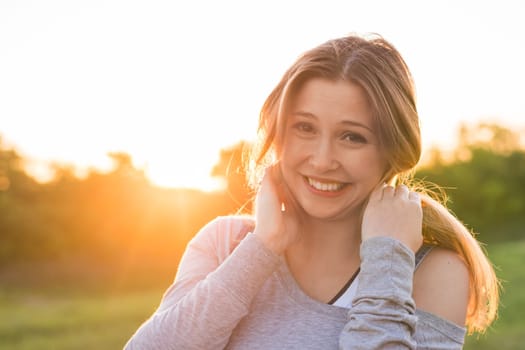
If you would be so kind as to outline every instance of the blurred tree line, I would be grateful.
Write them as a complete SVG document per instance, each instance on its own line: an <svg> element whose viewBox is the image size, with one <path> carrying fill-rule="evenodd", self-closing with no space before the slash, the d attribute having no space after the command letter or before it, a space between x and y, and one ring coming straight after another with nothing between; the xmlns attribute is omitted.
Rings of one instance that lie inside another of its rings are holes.
<svg viewBox="0 0 525 350"><path fill-rule="evenodd" d="M107 173L93 171L83 178L75 177L73 169L57 165L54 179L48 183L38 183L23 171L23 160L14 149L5 148L0 141L0 283L4 272L19 264L37 265L56 261L58 267L82 261L92 269L97 266L112 278L116 271L128 271L127 279L138 279L138 275L161 274L166 279L173 278L177 263L187 243L204 224L216 216L251 210L250 201L252 195L245 181L242 162L248 143L242 142L221 151L218 162L211 170L211 175L225 179L224 191L206 192L189 189L162 189L151 184L142 170L135 167L129 155L122 153L109 154L114 163L113 170ZM450 199L449 208L477 233L480 240L486 242L521 238L525 219L525 151L520 145L520 134L497 125L481 124L473 127L461 127L459 145L453 155L445 155L438 149L432 149L429 161L417 171L416 177L442 186Z"/></svg>
<svg viewBox="0 0 525 350"><path fill-rule="evenodd" d="M127 280L152 274L172 278L178 262L188 241L206 223L218 215L241 213L242 201L247 202L249 191L235 183L240 176L232 163L234 149L221 151L219 162L213 169L213 176L225 178L229 175L232 181L225 191L205 192L193 189L168 189L156 187L150 183L142 170L134 167L131 157L124 153L109 154L114 164L113 170L107 173L92 171L84 178L75 177L73 168L66 166L55 166L55 178L48 183L38 183L23 170L23 160L15 150L4 147L0 141L0 285L7 283L14 278L15 282L28 274L43 274L45 278L51 278L63 268L68 269L69 273L104 274L109 278L124 270L128 272Z"/></svg>
<svg viewBox="0 0 525 350"><path fill-rule="evenodd" d="M478 239L484 242L492 242L524 238L525 222L525 151L520 143L522 135L499 125L482 123L471 127L461 126L458 137L458 146L452 155L447 158L437 149L432 149L429 163L417 170L416 177L432 182L442 187L446 193L449 200L448 206L461 220L475 232L479 234Z"/></svg>

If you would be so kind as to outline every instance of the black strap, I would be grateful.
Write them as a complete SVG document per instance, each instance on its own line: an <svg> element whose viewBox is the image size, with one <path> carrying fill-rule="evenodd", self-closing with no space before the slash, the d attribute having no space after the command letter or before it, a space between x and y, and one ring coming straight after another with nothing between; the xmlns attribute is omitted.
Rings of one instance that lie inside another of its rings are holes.
<svg viewBox="0 0 525 350"><path fill-rule="evenodd" d="M422 245L415 255L415 268L417 268L423 260L434 247L435 246L429 245ZM357 276L360 271L359 267L347 282L342 288L327 304L332 304L336 302L348 289Z"/></svg>
<svg viewBox="0 0 525 350"><path fill-rule="evenodd" d="M348 289L357 276L360 271L360 266L351 277L349 280L342 288L328 303L328 304L332 304L336 302Z"/></svg>
<svg viewBox="0 0 525 350"><path fill-rule="evenodd" d="M417 269L417 268L423 260L434 247L433 245L423 244L420 248L416 253L415 256L415 269Z"/></svg>

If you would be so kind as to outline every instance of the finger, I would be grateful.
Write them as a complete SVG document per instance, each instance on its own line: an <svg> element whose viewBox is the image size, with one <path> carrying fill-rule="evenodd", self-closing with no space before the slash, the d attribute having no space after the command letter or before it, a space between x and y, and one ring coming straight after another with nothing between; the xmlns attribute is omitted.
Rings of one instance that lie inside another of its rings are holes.
<svg viewBox="0 0 525 350"><path fill-rule="evenodd" d="M395 195L395 189L394 187L390 185L385 185L383 189L383 198L387 198L392 197Z"/></svg>
<svg viewBox="0 0 525 350"><path fill-rule="evenodd" d="M418 192L410 191L408 194L408 196L409 200L421 203L421 198L419 193Z"/></svg>
<svg viewBox="0 0 525 350"><path fill-rule="evenodd" d="M273 180L272 172L270 168L267 168L261 180L260 185L258 191L258 197L263 198L269 199L273 197L277 197L278 198L274 200L279 200L278 197L279 197L277 188L274 181Z"/></svg>
<svg viewBox="0 0 525 350"><path fill-rule="evenodd" d="M404 198L408 198L410 192L407 186L403 184L398 186L397 186L395 190L395 195Z"/></svg>

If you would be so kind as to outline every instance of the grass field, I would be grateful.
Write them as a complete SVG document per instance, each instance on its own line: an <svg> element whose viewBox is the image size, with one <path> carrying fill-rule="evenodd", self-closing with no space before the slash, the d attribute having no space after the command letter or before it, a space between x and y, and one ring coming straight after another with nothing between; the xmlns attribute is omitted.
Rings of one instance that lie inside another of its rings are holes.
<svg viewBox="0 0 525 350"><path fill-rule="evenodd" d="M84 291L79 287L58 288L4 285L0 291L0 349L18 350L35 349L51 349L56 350L69 349L121 349L129 337L142 321L154 311L163 292L162 288L155 288L148 290L118 291ZM523 268L525 264L525 241L521 241L490 246L489 256L499 268L498 274L503 280L504 292L498 321L484 335L468 337L465 349L475 350L496 349L501 350L522 349L525 335L525 274Z"/></svg>
<svg viewBox="0 0 525 350"><path fill-rule="evenodd" d="M68 295L45 292L41 293L31 293L27 291L11 290L0 297L0 349L20 350L39 349L52 349L56 350L69 349L121 349L129 337L146 316L152 313L160 298L162 291L158 290L104 295L84 295L76 293Z"/></svg>

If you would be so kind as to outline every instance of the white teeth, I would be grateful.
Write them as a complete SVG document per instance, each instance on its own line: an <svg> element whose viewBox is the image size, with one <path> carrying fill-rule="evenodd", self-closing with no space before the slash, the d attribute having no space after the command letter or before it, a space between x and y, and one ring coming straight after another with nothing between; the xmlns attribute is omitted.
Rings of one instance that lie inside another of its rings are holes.
<svg viewBox="0 0 525 350"><path fill-rule="evenodd" d="M309 178L307 178L309 184L316 189L322 191L334 192L339 190L345 185L342 183L328 183L320 182L316 180Z"/></svg>

